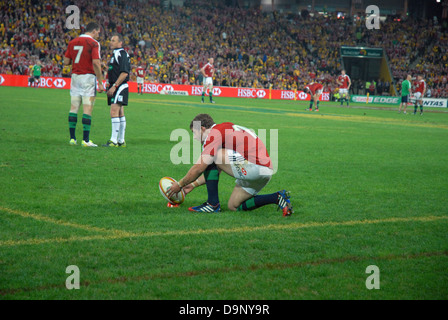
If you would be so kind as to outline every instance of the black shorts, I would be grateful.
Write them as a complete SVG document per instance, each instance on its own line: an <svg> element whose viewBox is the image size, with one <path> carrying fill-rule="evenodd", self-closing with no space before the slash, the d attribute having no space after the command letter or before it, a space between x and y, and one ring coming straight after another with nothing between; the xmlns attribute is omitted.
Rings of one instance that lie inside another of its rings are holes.
<svg viewBox="0 0 448 320"><path fill-rule="evenodd" d="M32 77L36 80L39 80L40 78L40 76L33 75L35 76Z"/></svg>
<svg viewBox="0 0 448 320"><path fill-rule="evenodd" d="M115 104L119 104L125 106L129 105L128 104L128 98L129 92L128 85L129 84L125 83L117 87L117 88L113 97L108 97L108 105Z"/></svg>
<svg viewBox="0 0 448 320"><path fill-rule="evenodd" d="M409 97L407 94L406 96L402 96L401 101L403 103L407 103L408 101L408 97Z"/></svg>

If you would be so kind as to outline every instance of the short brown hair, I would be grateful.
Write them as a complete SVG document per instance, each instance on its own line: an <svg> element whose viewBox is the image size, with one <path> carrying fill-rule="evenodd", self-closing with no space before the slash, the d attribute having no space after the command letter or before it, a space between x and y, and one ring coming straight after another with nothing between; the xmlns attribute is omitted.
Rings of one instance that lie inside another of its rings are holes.
<svg viewBox="0 0 448 320"><path fill-rule="evenodd" d="M94 22L90 22L86 27L86 32L92 32L92 31L100 29L100 25L98 23Z"/></svg>
<svg viewBox="0 0 448 320"><path fill-rule="evenodd" d="M190 129L193 129L194 122L199 122L201 123L201 127L205 127L207 129L212 127L215 123L211 116L208 114L199 114L191 121L190 125Z"/></svg>

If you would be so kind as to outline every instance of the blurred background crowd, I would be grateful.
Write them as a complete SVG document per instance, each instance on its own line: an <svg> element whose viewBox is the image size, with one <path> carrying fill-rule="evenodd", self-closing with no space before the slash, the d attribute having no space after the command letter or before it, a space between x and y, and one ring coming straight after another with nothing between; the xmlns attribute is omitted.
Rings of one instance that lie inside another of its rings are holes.
<svg viewBox="0 0 448 320"><path fill-rule="evenodd" d="M400 84L407 74L422 74L428 85L432 97L448 97L448 26L435 20L389 19L382 23L381 30L368 30L363 19L340 19L336 16L315 16L275 12L263 12L258 8L243 8L202 0L186 0L183 6L174 6L158 0L100 0L96 2L81 0L75 3L81 10L80 30L70 30L65 27L65 22L69 14L64 11L73 2L61 0L44 2L35 0L11 0L0 2L0 73L28 75L30 66L41 63L43 76L70 76L70 68L63 66L63 57L69 41L82 33L86 25L92 21L97 21L103 28L100 38L102 59L105 67L112 55L108 47L110 35L115 31L124 35L126 49L130 55L133 70L142 65L147 71L146 81L176 84L200 84L200 69L210 56L214 58L216 71L214 82L216 86L248 87L299 90L312 81L320 81L332 92L338 87L335 80L342 67L339 49L341 45L354 46L383 47L387 55L394 83L385 82L383 78L367 82L352 78L352 94L366 94L374 83L373 94L388 94L391 86L396 85L399 93ZM130 79L135 80L135 71Z"/></svg>

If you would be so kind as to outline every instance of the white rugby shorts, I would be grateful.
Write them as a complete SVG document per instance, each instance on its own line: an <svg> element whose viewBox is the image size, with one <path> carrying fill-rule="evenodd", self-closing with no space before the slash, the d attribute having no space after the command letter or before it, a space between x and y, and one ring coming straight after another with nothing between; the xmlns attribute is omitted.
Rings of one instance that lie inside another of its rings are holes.
<svg viewBox="0 0 448 320"><path fill-rule="evenodd" d="M248 161L239 153L231 149L227 149L227 153L228 157L232 170L233 174L236 179L235 183L243 188L245 191L254 196L258 194L267 184L270 180L273 174L273 170L267 167L255 164Z"/></svg>
<svg viewBox="0 0 448 320"><path fill-rule="evenodd" d="M204 87L213 86L213 81L212 77L205 77L203 83Z"/></svg>
<svg viewBox="0 0 448 320"><path fill-rule="evenodd" d="M142 77L137 77L137 84L143 84L144 82L144 78Z"/></svg>
<svg viewBox="0 0 448 320"><path fill-rule="evenodd" d="M420 92L416 92L415 91L414 96L416 100L421 100L422 96L422 93Z"/></svg>
<svg viewBox="0 0 448 320"><path fill-rule="evenodd" d="M95 75L91 74L72 74L71 81L70 95L73 97L96 97L97 80Z"/></svg>
<svg viewBox="0 0 448 320"><path fill-rule="evenodd" d="M342 94L348 94L348 89L347 88L343 89L341 89L343 88L339 89L339 93Z"/></svg>

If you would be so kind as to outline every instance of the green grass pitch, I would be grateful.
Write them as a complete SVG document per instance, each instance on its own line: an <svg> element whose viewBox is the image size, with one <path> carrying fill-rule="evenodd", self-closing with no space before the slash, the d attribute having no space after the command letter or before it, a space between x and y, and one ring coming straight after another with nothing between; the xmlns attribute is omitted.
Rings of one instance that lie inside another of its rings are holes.
<svg viewBox="0 0 448 320"><path fill-rule="evenodd" d="M319 112L305 111L309 103L259 99L236 99L215 97L216 104L200 103L200 97L183 97L131 94L129 106L125 108L127 121L126 148L85 148L69 145L68 124L69 90L0 87L0 299L265 299L275 300L328 299L448 299L448 109L426 108L423 115L398 114L396 106L386 107L352 103L349 109L334 103L321 103ZM174 129L188 130L191 119L198 113L210 113L217 123L228 121L257 130L265 129L268 149L278 141L277 172L262 193L269 193L284 189L290 190L295 213L285 219L273 204L251 212L232 212L227 209L227 201L234 184L234 178L221 174L219 193L223 210L220 214L191 214L186 208L206 201L205 187L194 190L179 208L168 208L158 189L158 181L162 176L183 177L190 164L173 165L169 154L180 141L171 141L170 136ZM90 139L100 145L109 140L111 129L109 111L104 94L100 94L95 105ZM65 269L73 264L79 268L79 289L67 290L66 283L71 275ZM367 289L371 273L365 271L371 264L378 267L377 289ZM82 138L80 115L77 130L78 143ZM274 139L271 130L278 130L278 140Z"/></svg>

